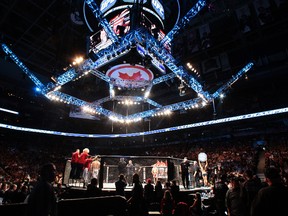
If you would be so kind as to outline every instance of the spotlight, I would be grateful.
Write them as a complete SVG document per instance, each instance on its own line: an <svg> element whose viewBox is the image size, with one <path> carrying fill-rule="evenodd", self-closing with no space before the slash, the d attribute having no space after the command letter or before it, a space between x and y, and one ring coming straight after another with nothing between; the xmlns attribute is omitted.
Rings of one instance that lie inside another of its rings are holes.
<svg viewBox="0 0 288 216"><path fill-rule="evenodd" d="M38 87L36 87L35 90L36 92L40 92L42 90Z"/></svg>
<svg viewBox="0 0 288 216"><path fill-rule="evenodd" d="M150 93L151 92L145 92L144 97L144 98L148 98L148 97Z"/></svg>
<svg viewBox="0 0 288 216"><path fill-rule="evenodd" d="M81 55L80 57L76 57L73 62L72 64L74 65L79 64L82 62L83 62L84 59Z"/></svg>

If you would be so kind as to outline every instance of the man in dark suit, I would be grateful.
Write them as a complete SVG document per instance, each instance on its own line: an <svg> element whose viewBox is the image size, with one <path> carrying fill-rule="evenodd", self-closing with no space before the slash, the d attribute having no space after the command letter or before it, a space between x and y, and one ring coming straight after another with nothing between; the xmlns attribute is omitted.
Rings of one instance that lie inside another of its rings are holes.
<svg viewBox="0 0 288 216"><path fill-rule="evenodd" d="M189 168L190 164L188 160L187 161L187 157L184 157L183 162L180 163L181 167L182 181L184 188L187 189L189 188Z"/></svg>

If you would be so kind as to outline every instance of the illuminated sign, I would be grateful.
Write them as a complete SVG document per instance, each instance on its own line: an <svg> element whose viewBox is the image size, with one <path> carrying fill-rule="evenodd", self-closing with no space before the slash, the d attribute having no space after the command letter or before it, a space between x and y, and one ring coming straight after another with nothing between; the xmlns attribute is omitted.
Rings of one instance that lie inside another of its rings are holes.
<svg viewBox="0 0 288 216"><path fill-rule="evenodd" d="M133 88L137 88L145 86L148 82L153 80L154 76L152 72L148 69L140 65L121 64L113 67L109 69L106 73L106 75L116 82L118 83L112 83L118 86L126 87L128 86Z"/></svg>
<svg viewBox="0 0 288 216"><path fill-rule="evenodd" d="M164 13L164 9L161 3L157 0L153 0L151 1L153 9L155 10L160 17L164 20L165 18Z"/></svg>
<svg viewBox="0 0 288 216"><path fill-rule="evenodd" d="M117 0L103 0L100 5L100 11L103 13L109 9L114 5L115 5L115 4Z"/></svg>

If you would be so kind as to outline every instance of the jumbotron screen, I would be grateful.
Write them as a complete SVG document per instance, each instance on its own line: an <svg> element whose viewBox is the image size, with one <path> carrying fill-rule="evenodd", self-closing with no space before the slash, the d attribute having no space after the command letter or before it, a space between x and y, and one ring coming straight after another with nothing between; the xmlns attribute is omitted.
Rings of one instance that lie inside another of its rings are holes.
<svg viewBox="0 0 288 216"><path fill-rule="evenodd" d="M130 29L131 25L131 9L134 3L134 0L103 0L100 4L100 9L104 16L108 21L116 35L121 37L128 33ZM164 9L161 3L157 0L146 0L142 1L138 0L141 7L140 17L139 21L139 25L146 28L156 39L160 41L165 37L163 20L165 19L164 13ZM90 37L90 49L96 52L109 46L112 42L107 36L104 30L102 28Z"/></svg>

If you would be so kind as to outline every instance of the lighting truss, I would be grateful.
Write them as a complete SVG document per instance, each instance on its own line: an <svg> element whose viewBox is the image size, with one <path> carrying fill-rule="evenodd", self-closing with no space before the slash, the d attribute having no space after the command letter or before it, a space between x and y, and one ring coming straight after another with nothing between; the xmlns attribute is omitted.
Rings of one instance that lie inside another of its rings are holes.
<svg viewBox="0 0 288 216"><path fill-rule="evenodd" d="M163 106L154 101L148 98L147 99L143 97L139 96L114 96L113 98L109 97L102 98L92 103L95 105L101 106L101 104L102 104L109 101L125 101L142 102L146 102L155 107L157 107L159 108Z"/></svg>
<svg viewBox="0 0 288 216"><path fill-rule="evenodd" d="M188 12L180 21L180 22L176 24L170 32L165 36L161 42L161 44L169 44L173 39L175 35L176 34L188 24L199 12L206 5L206 1L204 0L199 0Z"/></svg>
<svg viewBox="0 0 288 216"><path fill-rule="evenodd" d="M235 116L214 120L207 121L194 123L190 124L177 126L168 128L164 128L155 130L140 132L120 134L86 134L74 133L55 131L39 129L22 127L11 125L0 123L0 128L34 133L46 134L62 136L71 137L97 138L116 138L144 136L149 135L168 132L187 129L191 128L195 128L213 125L218 124L224 124L230 122L239 121L248 119L264 117L266 116L283 114L288 112L288 107L284 107L286 108L282 108L271 110L247 114Z"/></svg>
<svg viewBox="0 0 288 216"><path fill-rule="evenodd" d="M253 63L248 63L245 67L240 70L237 74L233 75L231 79L226 83L222 86L216 91L213 93L212 97L215 98L219 97L220 95L221 94L236 82L237 80L251 69L253 65Z"/></svg>
<svg viewBox="0 0 288 216"><path fill-rule="evenodd" d="M86 4L87 5L88 5L91 10L93 14L99 22L99 23L103 28L107 35L112 41L114 43L118 41L118 37L117 36L112 29L107 20L103 18L103 15L100 10L96 3L95 4L94 0L85 0Z"/></svg>
<svg viewBox="0 0 288 216"><path fill-rule="evenodd" d="M22 71L35 83L36 87L37 87L41 90L43 90L45 87L43 83L31 72L17 56L9 49L7 45L3 44L1 46L4 52L15 62L17 66L19 66Z"/></svg>
<svg viewBox="0 0 288 216"><path fill-rule="evenodd" d="M80 107L88 107L96 112L101 114L115 121L124 122L128 123L138 121L144 118L148 118L153 116L160 112L170 111L169 112L185 109L188 109L195 106L202 107L204 103L206 104L211 102L230 87L235 82L252 68L253 63L249 63L228 81L212 94L207 91L203 90L203 86L194 76L190 75L182 65L178 65L176 60L169 51L165 48L165 44L170 43L176 34L190 22L206 4L206 0L199 0L180 21L174 27L161 42L157 41L144 27L129 31L127 34L120 38L115 34L107 20L104 17L96 3L92 0L84 0L99 23L103 28L107 35L113 43L106 48L99 51L93 51L94 58L85 60L82 64L78 65L63 72L63 74L55 78L55 82L51 82L45 85L33 74L5 44L2 44L2 48L7 55L24 71L40 90L40 92L50 100L55 100ZM98 70L101 67L128 53L134 47L142 57L149 56L153 65L161 72L161 76L145 84L145 91L143 97L116 96L114 88L117 87L117 80L113 80L105 74ZM70 82L80 78L89 73L93 75L109 84L109 96L90 103L82 100L70 95L61 92L60 87ZM149 99L149 94L153 86L171 79L175 77L197 93L198 97L177 103L163 106L155 101ZM154 108L145 111L132 114L125 116L106 109L102 107L103 103L116 100L121 101L128 100L131 99L152 105ZM172 73L166 73L166 66Z"/></svg>

